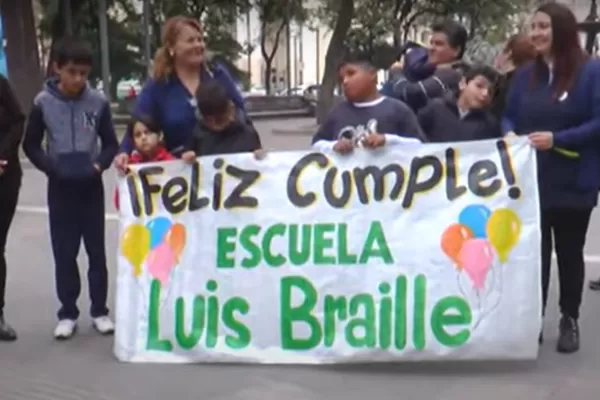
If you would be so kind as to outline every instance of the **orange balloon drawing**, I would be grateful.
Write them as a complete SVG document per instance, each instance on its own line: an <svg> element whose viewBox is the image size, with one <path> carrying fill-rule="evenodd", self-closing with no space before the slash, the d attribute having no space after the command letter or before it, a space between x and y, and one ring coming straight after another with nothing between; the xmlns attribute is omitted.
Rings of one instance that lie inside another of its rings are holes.
<svg viewBox="0 0 600 400"><path fill-rule="evenodd" d="M454 262L456 267L459 271L463 269L461 265L459 255L463 245L466 241L473 238L473 235L470 229L461 224L456 223L449 226L443 233L441 239L441 247L444 253Z"/></svg>
<svg viewBox="0 0 600 400"><path fill-rule="evenodd" d="M173 224L167 232L164 239L166 243L169 247L177 259L179 258L185 246L186 242L186 231L185 226L179 223L175 223L177 224Z"/></svg>

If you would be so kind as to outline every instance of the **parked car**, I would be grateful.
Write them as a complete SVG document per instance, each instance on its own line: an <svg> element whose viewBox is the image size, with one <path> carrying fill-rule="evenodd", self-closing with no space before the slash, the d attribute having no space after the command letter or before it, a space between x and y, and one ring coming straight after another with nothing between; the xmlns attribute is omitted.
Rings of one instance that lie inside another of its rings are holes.
<svg viewBox="0 0 600 400"><path fill-rule="evenodd" d="M276 96L302 96L306 87L304 86L295 86L297 87L289 88L288 90L288 88L281 90L276 93Z"/></svg>
<svg viewBox="0 0 600 400"><path fill-rule="evenodd" d="M263 86L257 85L251 87L248 91L242 93L244 97L253 96L265 96L266 94L266 90Z"/></svg>
<svg viewBox="0 0 600 400"><path fill-rule="evenodd" d="M137 97L141 90L142 86L138 79L132 79L130 80L124 80L120 81L117 85L117 99L121 100L126 99L131 99Z"/></svg>
<svg viewBox="0 0 600 400"><path fill-rule="evenodd" d="M139 80L135 79L129 79L120 81L117 85L117 100L122 100L135 98L140 92L142 88L142 85ZM96 85L96 90L103 91L104 85L101 79Z"/></svg>
<svg viewBox="0 0 600 400"><path fill-rule="evenodd" d="M312 101L316 102L318 98L318 96L319 90L321 85L317 84L313 85L311 85L305 88L305 89L302 94L307 101ZM334 96L342 96L341 92L337 86L335 89L334 87Z"/></svg>

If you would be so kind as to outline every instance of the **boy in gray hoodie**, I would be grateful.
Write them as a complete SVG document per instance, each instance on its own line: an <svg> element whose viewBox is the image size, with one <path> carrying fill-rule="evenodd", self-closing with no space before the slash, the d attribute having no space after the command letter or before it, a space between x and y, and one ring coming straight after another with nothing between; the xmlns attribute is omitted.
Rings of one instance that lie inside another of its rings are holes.
<svg viewBox="0 0 600 400"><path fill-rule="evenodd" d="M36 97L28 118L23 146L25 153L32 163L48 177L48 205L51 241L55 264L56 288L61 307L58 313L59 322L54 332L55 338L59 340L70 339L76 331L79 312L76 304L81 288L80 277L76 260L82 239L89 259L88 278L93 326L101 334L113 334L114 326L108 316L107 301L107 291L108 283L105 244L105 208L102 172L109 168L118 150L118 143L113 126L110 105L103 95L86 85L92 64L92 54L86 44L73 39L66 39L55 47L54 68L57 76L48 80L43 89ZM41 147L45 135L46 147Z"/></svg>

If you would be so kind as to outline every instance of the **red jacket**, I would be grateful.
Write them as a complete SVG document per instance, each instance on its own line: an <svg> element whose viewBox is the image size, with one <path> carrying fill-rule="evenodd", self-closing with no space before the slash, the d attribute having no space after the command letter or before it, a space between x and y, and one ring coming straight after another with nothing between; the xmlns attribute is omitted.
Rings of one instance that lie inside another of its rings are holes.
<svg viewBox="0 0 600 400"><path fill-rule="evenodd" d="M147 158L135 150L130 156L129 160L129 164L139 164L144 163L166 161L175 160L176 158L167 151L164 147L160 146L152 158ZM119 210L119 197L118 188L115 188L113 199L114 205L117 210Z"/></svg>

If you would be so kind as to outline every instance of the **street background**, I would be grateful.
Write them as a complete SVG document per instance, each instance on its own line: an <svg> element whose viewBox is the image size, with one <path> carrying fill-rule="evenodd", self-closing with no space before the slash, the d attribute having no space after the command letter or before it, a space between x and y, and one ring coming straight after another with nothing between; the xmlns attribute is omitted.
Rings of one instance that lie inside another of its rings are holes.
<svg viewBox="0 0 600 400"><path fill-rule="evenodd" d="M336 366L178 365L121 364L112 355L113 339L98 336L92 329L88 314L87 283L80 299L81 316L78 335L70 342L56 342L52 336L57 305L54 289L53 264L49 243L46 207L46 181L43 175L26 164L19 206L9 238L8 251L9 273L6 315L20 335L17 343L0 343L0 400L249 400L362 400L366 399L455 400L535 400L542 399L571 400L595 400L599 399L600 354L600 294L586 290L581 323L582 349L574 355L558 355L554 349L557 330L556 279L545 325L545 339L538 362L518 363L455 363ZM258 121L256 125L268 150L294 150L309 148L311 135L299 132L314 130L314 119L294 119L279 121ZM107 241L110 271L115 277L118 227L112 204L115 173L111 171L105 175L107 210ZM597 212L593 217L587 244L588 277L600 276L600 217ZM84 283L87 260L82 248L80 267ZM111 293L111 305L114 310L114 293Z"/></svg>

